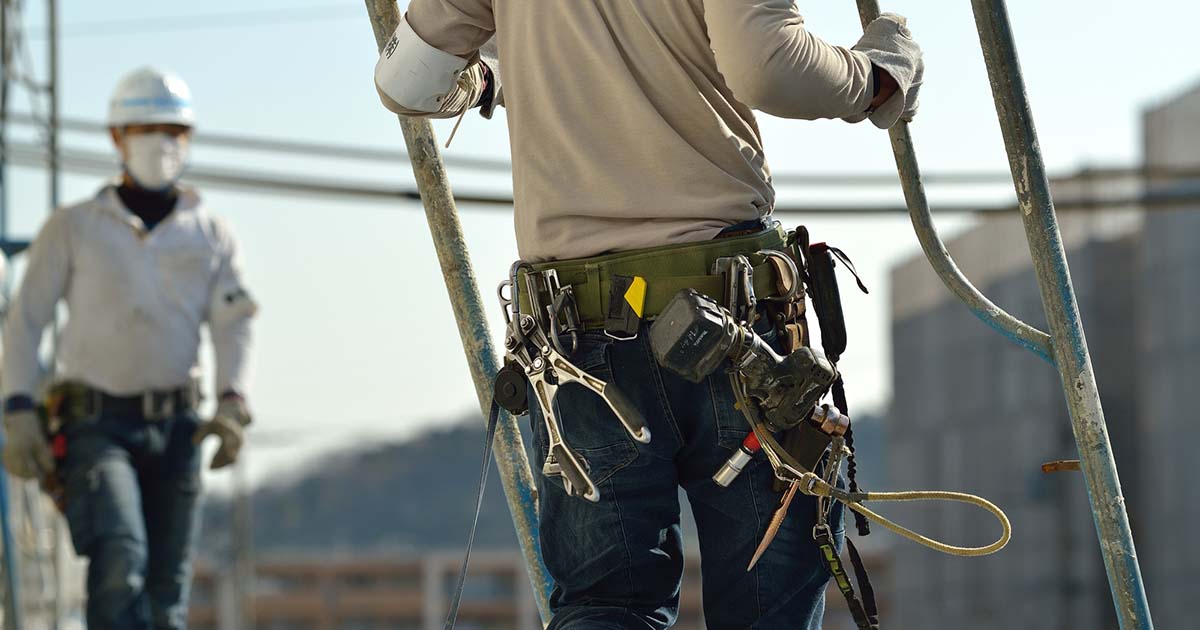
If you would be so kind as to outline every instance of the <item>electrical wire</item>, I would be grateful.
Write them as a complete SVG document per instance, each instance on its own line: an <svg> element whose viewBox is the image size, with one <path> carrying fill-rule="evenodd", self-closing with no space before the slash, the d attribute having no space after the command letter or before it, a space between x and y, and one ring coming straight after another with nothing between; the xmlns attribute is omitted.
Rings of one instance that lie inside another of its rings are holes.
<svg viewBox="0 0 1200 630"><path fill-rule="evenodd" d="M346 19L361 16L361 7L345 4L304 7L206 13L114 20L102 20L64 25L59 37L86 38L138 35L156 35L201 30L260 27ZM35 35L34 39L44 39L45 35Z"/></svg>

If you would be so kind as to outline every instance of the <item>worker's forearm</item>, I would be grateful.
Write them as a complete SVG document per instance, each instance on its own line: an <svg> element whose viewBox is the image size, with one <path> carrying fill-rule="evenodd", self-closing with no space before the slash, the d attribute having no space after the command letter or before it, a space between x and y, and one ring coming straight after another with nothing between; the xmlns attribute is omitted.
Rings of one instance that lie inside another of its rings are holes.
<svg viewBox="0 0 1200 630"><path fill-rule="evenodd" d="M244 396L248 387L248 358L251 341L251 320L247 318L212 330L212 341L214 350L216 369L216 391L218 395L232 391Z"/></svg>

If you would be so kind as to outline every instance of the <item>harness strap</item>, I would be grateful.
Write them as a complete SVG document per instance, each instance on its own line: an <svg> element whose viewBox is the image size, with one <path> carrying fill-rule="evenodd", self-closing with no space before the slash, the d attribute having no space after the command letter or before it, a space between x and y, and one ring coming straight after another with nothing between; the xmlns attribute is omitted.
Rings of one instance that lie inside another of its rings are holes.
<svg viewBox="0 0 1200 630"><path fill-rule="evenodd" d="M848 489L852 494L860 491L857 479L857 465L853 434L853 420L851 420L845 435L845 442L849 452L847 459L847 471ZM842 377L840 372L832 387L832 396L835 406L849 417L850 413L847 401ZM854 511L855 526L860 537L870 535L870 521L863 515Z"/></svg>
<svg viewBox="0 0 1200 630"><path fill-rule="evenodd" d="M869 621L877 627L879 622L877 605L874 590L859 551L850 538L845 538L846 544L859 589L862 594L864 609Z"/></svg>
<svg viewBox="0 0 1200 630"><path fill-rule="evenodd" d="M826 567L833 577L836 585L843 595L857 627L861 630L878 630L879 626L875 610L873 591L867 604L859 600L838 555L834 538L827 526L814 532L814 539L818 546L822 560ZM856 575L861 577L865 573L862 568L861 559L855 565ZM853 550L853 544L846 538L847 545ZM856 557L858 552L853 552ZM860 589L862 583L860 578Z"/></svg>
<svg viewBox="0 0 1200 630"><path fill-rule="evenodd" d="M638 276L645 280L645 294L641 320L653 320L679 291L689 288L724 302L727 281L724 275L711 273L713 264L718 258L735 255L746 255L753 268L753 284L756 296L778 296L779 272L768 257L755 253L762 250L782 250L786 236L778 225L748 235L620 252L587 258L529 264L529 269L538 272L554 269L561 286L572 286L579 315L588 330L604 328L615 276ZM516 299L520 312L531 315L533 307L527 294L523 293Z"/></svg>

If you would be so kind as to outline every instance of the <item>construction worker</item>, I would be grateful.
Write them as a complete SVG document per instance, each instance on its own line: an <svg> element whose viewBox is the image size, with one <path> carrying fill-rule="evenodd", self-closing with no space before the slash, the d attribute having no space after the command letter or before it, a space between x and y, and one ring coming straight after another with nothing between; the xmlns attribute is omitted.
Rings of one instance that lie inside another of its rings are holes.
<svg viewBox="0 0 1200 630"><path fill-rule="evenodd" d="M516 234L521 258L537 271L554 270L562 284L570 284L585 328L570 361L619 388L646 418L653 438L647 445L633 440L601 399L580 387L560 389L556 402L564 439L585 459L600 498L594 502L570 495L561 478L537 474L541 550L553 581L551 628L666 628L676 620L683 564L678 487L685 489L696 521L702 563L705 622L712 628L820 628L828 574L814 542L815 499L797 498L772 545L750 572L746 568L782 495L773 488L773 471L761 455L726 489L711 479L749 430L723 371L696 385L658 367L649 348L646 321L685 283L722 286L712 275L714 256L782 247L782 232L770 217L775 197L753 109L786 118L870 120L881 129L914 116L923 72L921 53L900 16L886 15L872 22L852 49L828 45L808 31L792 0L722 0L527 2L492 0L413 0L375 67L375 85L387 109L408 116L453 117L476 105L489 117L495 105L504 104L511 137ZM609 330L618 275L644 277L646 284L640 330ZM532 423L540 464L547 454L548 436L534 402ZM779 344L776 328L763 318L760 335ZM546 308L522 295L522 313ZM498 59L479 52L492 38ZM831 526L841 535L841 511L836 509Z"/></svg>
<svg viewBox="0 0 1200 630"><path fill-rule="evenodd" d="M231 229L207 211L197 191L178 182L186 164L194 117L188 87L176 74L144 67L122 78L110 100L108 123L124 172L89 200L53 211L31 246L24 278L9 311L4 332L5 466L13 475L34 480L55 477L62 483L65 513L76 551L90 559L87 576L87 626L99 629L184 628L200 493L200 442L210 434L221 440L210 467L220 468L236 461L250 417L245 401L250 322L256 307L244 286ZM37 349L61 299L70 313L58 337L57 363L48 397L51 424L62 423L53 453L36 407L41 377ZM208 323L215 355L218 402L215 415L205 422L198 417L197 359L203 324Z"/></svg>

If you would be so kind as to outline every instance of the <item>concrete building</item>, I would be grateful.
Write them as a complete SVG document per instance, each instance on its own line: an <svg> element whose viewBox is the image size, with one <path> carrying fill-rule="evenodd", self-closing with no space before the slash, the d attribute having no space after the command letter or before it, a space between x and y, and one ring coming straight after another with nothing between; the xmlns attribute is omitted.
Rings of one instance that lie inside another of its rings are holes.
<svg viewBox="0 0 1200 630"><path fill-rule="evenodd" d="M1117 627L1082 477L1075 473L1042 474L1040 463L1077 456L1057 371L983 326L943 287L922 256L899 265L892 273L894 401L890 419L890 470L895 487L956 489L980 494L998 503L1013 519L1014 536L1007 550L983 559L950 558L903 542L894 546L894 570L895 626L907 628L945 627L1055 629ZM1059 206L1091 209L1060 213L1060 223L1155 619L1163 627L1189 627L1189 597L1200 591L1200 551L1190 540L1189 524L1199 516L1189 448L1200 432L1188 397L1200 377L1200 217L1184 199L1200 190L1195 180L1178 170L1200 167L1200 89L1146 113L1146 173L1085 172L1053 185ZM1019 216L990 216L948 244L963 270L993 301L1029 323L1046 328ZM910 506L895 509L896 516L920 530L959 544L981 544L993 539L995 526L962 506Z"/></svg>
<svg viewBox="0 0 1200 630"><path fill-rule="evenodd" d="M1194 539L1194 524L1200 521L1200 486L1196 486L1196 445L1200 443L1200 416L1193 398L1200 380L1200 202L1180 199L1200 192L1195 174L1200 168L1200 85L1183 95L1145 112L1144 152L1150 173L1149 194L1155 209L1146 213L1139 267L1140 279L1136 296L1139 321L1136 336L1141 393L1138 403L1142 471L1145 484L1138 495L1143 512L1142 527L1135 530L1155 621L1160 628L1194 627L1193 605L1200 590L1200 547Z"/></svg>

